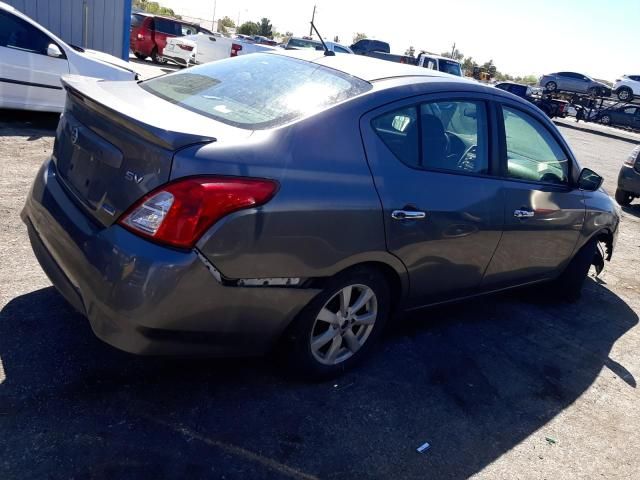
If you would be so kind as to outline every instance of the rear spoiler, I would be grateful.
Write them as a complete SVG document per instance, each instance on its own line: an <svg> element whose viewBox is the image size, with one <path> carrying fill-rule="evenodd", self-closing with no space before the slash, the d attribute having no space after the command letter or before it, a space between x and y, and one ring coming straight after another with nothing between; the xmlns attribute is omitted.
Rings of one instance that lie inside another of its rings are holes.
<svg viewBox="0 0 640 480"><path fill-rule="evenodd" d="M149 142L168 150L177 150L190 145L205 143L211 143L217 141L214 137L182 132L160 128L107 105L112 98L104 89L96 88L104 80L68 75L62 77L61 82L71 101L81 105L123 127Z"/></svg>

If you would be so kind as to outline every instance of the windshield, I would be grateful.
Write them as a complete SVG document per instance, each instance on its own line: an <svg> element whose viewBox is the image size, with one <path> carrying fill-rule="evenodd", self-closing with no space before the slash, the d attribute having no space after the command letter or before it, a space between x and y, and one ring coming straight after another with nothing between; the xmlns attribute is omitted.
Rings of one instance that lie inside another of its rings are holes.
<svg viewBox="0 0 640 480"><path fill-rule="evenodd" d="M458 76L462 76L460 64L454 61L439 59L439 71L447 73Z"/></svg>
<svg viewBox="0 0 640 480"><path fill-rule="evenodd" d="M263 129L278 126L323 108L333 105L370 90L371 86L368 82L332 69L309 62L277 55L256 53L249 55L221 60L145 81L139 84L143 89L165 100L195 112L234 126L250 129Z"/></svg>

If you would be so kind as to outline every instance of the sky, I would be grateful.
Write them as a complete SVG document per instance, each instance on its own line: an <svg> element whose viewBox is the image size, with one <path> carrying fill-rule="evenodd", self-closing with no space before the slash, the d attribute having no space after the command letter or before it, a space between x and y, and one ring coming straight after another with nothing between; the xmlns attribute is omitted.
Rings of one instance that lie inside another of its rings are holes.
<svg viewBox="0 0 640 480"><path fill-rule="evenodd" d="M337 34L342 44L350 45L356 31L390 43L392 53L403 53L409 46L437 53L451 50L453 43L466 56L471 56L480 64L492 59L500 72L516 75L539 75L559 71L576 71L601 79L612 81L624 74L640 74L640 0L438 0L405 0L401 2L348 0L159 0L160 5L172 8L177 13L211 20L216 3L216 20L228 15L235 21L257 21L263 17L269 18L278 32L290 31L297 35L308 35L313 5L317 5L316 26L324 38L331 39Z"/></svg>

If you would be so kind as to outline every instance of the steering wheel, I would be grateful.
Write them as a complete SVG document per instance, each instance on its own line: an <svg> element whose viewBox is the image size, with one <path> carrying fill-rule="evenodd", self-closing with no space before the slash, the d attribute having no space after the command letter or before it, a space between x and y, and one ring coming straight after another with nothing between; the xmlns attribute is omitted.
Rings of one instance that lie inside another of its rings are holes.
<svg viewBox="0 0 640 480"><path fill-rule="evenodd" d="M474 144L467 148L458 161L456 165L458 169L469 171L475 171L476 156L477 150L477 145Z"/></svg>

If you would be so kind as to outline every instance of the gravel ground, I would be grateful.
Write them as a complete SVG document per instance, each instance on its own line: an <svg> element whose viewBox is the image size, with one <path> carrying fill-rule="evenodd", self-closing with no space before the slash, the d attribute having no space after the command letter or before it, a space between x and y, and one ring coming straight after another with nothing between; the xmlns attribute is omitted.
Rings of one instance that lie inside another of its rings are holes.
<svg viewBox="0 0 640 480"><path fill-rule="evenodd" d="M639 282L640 206L626 208L614 259L599 279L589 279L581 302L571 305L548 303L534 289L494 296L480 300L422 311L394 327L370 362L333 383L303 384L285 378L272 360L184 360L140 358L117 351L95 339L86 321L67 306L42 273L31 251L19 213L36 170L52 148L56 116L8 112L0 124L0 479L58 478L462 478L639 478L640 420L636 375L640 375ZM606 176L605 187L613 193L619 165L634 143L562 127L564 133L583 164ZM415 452L426 441L432 445L424 454Z"/></svg>

